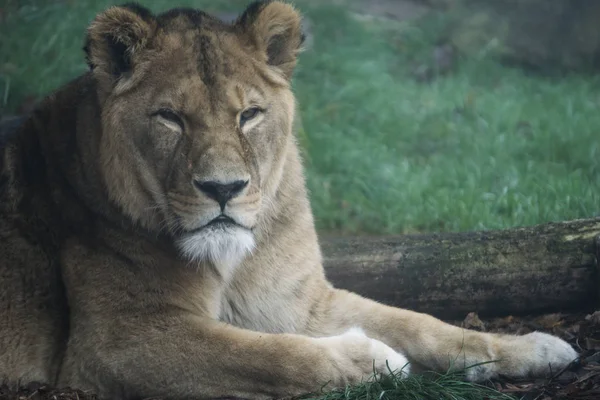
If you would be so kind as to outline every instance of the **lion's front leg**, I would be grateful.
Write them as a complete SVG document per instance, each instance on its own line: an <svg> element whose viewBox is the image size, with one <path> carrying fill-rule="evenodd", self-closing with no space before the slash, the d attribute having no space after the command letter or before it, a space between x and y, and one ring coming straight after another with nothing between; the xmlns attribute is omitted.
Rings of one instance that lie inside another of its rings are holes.
<svg viewBox="0 0 600 400"><path fill-rule="evenodd" d="M531 375L543 376L561 369L577 358L577 354L571 346L557 337L540 332L536 332L521 336L484 333L465 329L445 323L429 315L386 306L346 291L333 289L322 302L316 317L319 321L312 326L319 328L321 334L331 334L351 326L362 327L370 337L380 340L400 352L404 353L413 362L429 369L443 371L475 366L466 370L467 380L479 381L500 375L518 377Z"/></svg>
<svg viewBox="0 0 600 400"><path fill-rule="evenodd" d="M373 371L386 374L388 365L401 369L408 361L382 342L368 338L361 330L349 330L339 335L317 338L293 334L268 334L241 329L206 318L197 317L180 310L171 310L167 312L154 312L149 315L117 315L109 321L95 321L94 325L103 328L91 330L86 327L75 327L60 378L60 386L73 386L93 391L102 399L115 399L165 397L177 399L235 397L254 399L280 398L317 392L324 387L342 387L368 378Z"/></svg>

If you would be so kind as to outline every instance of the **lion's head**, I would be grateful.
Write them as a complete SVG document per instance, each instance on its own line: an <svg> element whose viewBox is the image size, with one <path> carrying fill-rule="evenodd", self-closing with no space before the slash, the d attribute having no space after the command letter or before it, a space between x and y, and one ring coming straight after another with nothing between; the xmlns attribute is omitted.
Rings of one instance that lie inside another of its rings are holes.
<svg viewBox="0 0 600 400"><path fill-rule="evenodd" d="M291 142L295 106L290 81L302 39L300 15L290 5L280 2L253 3L234 23L225 23L202 12L189 9L175 9L156 16L146 9L136 5L113 7L98 16L89 27L86 51L96 85L102 116L102 133L99 145L100 170L110 198L132 219L152 231L167 231L174 239L183 254L190 259L236 261L254 246L253 231L265 207L273 198L281 179L285 153Z"/></svg>

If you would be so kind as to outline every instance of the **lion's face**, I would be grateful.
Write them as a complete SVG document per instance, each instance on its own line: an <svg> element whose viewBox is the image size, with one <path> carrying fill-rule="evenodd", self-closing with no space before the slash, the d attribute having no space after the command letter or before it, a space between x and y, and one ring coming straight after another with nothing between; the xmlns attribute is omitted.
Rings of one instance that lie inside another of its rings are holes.
<svg viewBox="0 0 600 400"><path fill-rule="evenodd" d="M236 262L254 246L253 232L264 208L274 197L280 179L291 134L295 100L288 85L301 39L299 16L288 4L274 3L252 5L237 23L228 25L197 11L177 10L154 17L147 10L135 7L109 9L91 25L87 47L90 61L97 79L102 110L103 132L100 144L100 166L111 200L117 203L127 215L154 232L163 230L171 234L184 255L189 259Z"/></svg>

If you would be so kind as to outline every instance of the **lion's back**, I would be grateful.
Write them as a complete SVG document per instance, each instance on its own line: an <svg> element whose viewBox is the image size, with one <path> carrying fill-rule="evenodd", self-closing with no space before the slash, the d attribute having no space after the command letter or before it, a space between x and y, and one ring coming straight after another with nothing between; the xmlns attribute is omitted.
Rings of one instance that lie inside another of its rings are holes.
<svg viewBox="0 0 600 400"><path fill-rule="evenodd" d="M13 144L23 132L19 129L23 123L23 119L17 118L0 128L0 231L0 314L0 383L7 382L10 386L20 382L29 382L34 381L52 383L55 379L67 332L68 311L56 256L48 252L47 247L31 227L37 225L35 202L19 201L14 189L15 184L9 177L9 170L22 162L21 157L23 152L15 151ZM38 225L37 229L46 229Z"/></svg>

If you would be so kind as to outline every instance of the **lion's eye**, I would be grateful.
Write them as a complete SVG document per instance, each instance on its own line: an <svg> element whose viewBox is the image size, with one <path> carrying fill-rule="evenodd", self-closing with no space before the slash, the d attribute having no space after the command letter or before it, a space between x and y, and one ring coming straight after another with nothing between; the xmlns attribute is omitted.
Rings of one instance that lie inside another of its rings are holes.
<svg viewBox="0 0 600 400"><path fill-rule="evenodd" d="M182 119L172 110L165 108L163 108L156 111L155 115L157 115L169 122L176 124L183 130L184 126Z"/></svg>
<svg viewBox="0 0 600 400"><path fill-rule="evenodd" d="M248 109L247 109L240 114L240 126L243 126L245 123L254 118L258 115L261 110L257 107L252 107Z"/></svg>

